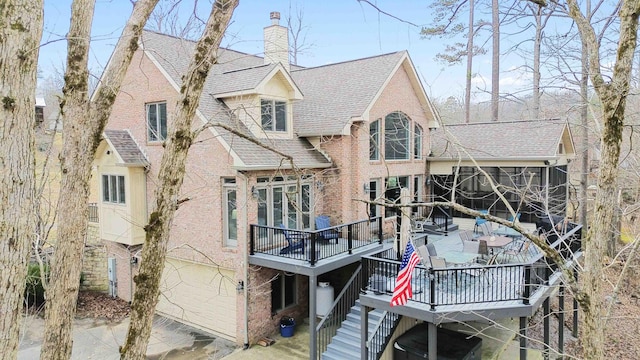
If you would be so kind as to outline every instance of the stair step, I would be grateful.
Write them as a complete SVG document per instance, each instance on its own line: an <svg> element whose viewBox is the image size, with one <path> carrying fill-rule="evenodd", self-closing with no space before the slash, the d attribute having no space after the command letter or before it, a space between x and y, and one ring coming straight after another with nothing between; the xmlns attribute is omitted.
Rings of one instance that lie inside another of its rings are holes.
<svg viewBox="0 0 640 360"><path fill-rule="evenodd" d="M335 352L331 349L327 349L321 356L321 360L343 360L343 355Z"/></svg>
<svg viewBox="0 0 640 360"><path fill-rule="evenodd" d="M328 352L330 349L337 355L341 355L341 359L360 359L360 349L359 347L354 349L342 346L336 346L338 345L332 343L328 345L327 350Z"/></svg>
<svg viewBox="0 0 640 360"><path fill-rule="evenodd" d="M360 338L359 337L357 338L349 336L334 336L331 343L333 343L337 345L341 345L347 347L356 348L354 349L359 349L361 344L360 342Z"/></svg>

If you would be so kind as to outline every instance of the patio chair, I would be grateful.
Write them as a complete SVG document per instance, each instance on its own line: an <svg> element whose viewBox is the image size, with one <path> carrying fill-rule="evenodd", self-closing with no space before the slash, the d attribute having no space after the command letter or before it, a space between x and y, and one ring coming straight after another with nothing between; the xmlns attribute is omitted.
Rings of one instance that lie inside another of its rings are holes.
<svg viewBox="0 0 640 360"><path fill-rule="evenodd" d="M481 261L485 261L488 258L489 254L488 245L486 240L479 240L478 243L478 254L480 254L480 259Z"/></svg>
<svg viewBox="0 0 640 360"><path fill-rule="evenodd" d="M428 243L426 246L427 250L428 250L429 256L437 256L437 252L435 247L432 243Z"/></svg>
<svg viewBox="0 0 640 360"><path fill-rule="evenodd" d="M429 259L431 266L434 270L442 270L437 272L436 273L436 281L439 285L440 288L446 291L452 291L451 285L452 285L451 281L454 281L456 289L459 284L458 274L459 276L459 271L449 267L446 258L435 256L429 256Z"/></svg>
<svg viewBox="0 0 640 360"><path fill-rule="evenodd" d="M466 240L467 241L474 241L473 233L472 232L468 230L463 230L465 231L460 231L459 234L460 237L463 242Z"/></svg>
<svg viewBox="0 0 640 360"><path fill-rule="evenodd" d="M421 245L416 248L417 253L421 260L422 264L426 267L430 267L431 265L429 258L430 256L427 248L426 245Z"/></svg>
<svg viewBox="0 0 640 360"><path fill-rule="evenodd" d="M486 221L478 226L481 234L485 236L489 236L493 234L493 229L491 223L491 222Z"/></svg>
<svg viewBox="0 0 640 360"><path fill-rule="evenodd" d="M514 259L519 260L524 263L529 256L529 249L531 245L531 241L526 240L521 242L517 245L506 249L499 254L506 256L510 260Z"/></svg>
<svg viewBox="0 0 640 360"><path fill-rule="evenodd" d="M480 217L476 217L475 219L474 232L476 232L477 234L478 227L482 224L487 222L487 220ZM482 210L478 210L479 212L484 214L488 214L488 210L484 209Z"/></svg>
<svg viewBox="0 0 640 360"><path fill-rule="evenodd" d="M280 254L287 254L295 252L299 250L304 252L305 242L306 239L303 233L297 232L292 232L286 228L285 224L280 224L280 227L285 238L288 244L288 245L280 250Z"/></svg>
<svg viewBox="0 0 640 360"><path fill-rule="evenodd" d="M514 217L512 215L508 215L510 216L507 219L507 221L512 222L514 222ZM520 213L516 213L515 220L519 221L520 219L521 214Z"/></svg>
<svg viewBox="0 0 640 360"><path fill-rule="evenodd" d="M480 243L478 241L464 240L463 241L463 252L468 253L479 254L479 247Z"/></svg>
<svg viewBox="0 0 640 360"><path fill-rule="evenodd" d="M488 261L484 265L487 267L477 268L472 268L463 270L463 273L467 274L475 278L479 278L487 281L487 285L491 285L490 277L490 273L493 268L489 266L497 265L497 258L498 254L496 254L491 256Z"/></svg>
<svg viewBox="0 0 640 360"><path fill-rule="evenodd" d="M316 230L327 229L323 231L318 232L318 236L322 239L327 241L336 240L337 244L340 237L340 233L337 229L333 228L329 229L331 227L329 217L325 215L319 215L315 220Z"/></svg>

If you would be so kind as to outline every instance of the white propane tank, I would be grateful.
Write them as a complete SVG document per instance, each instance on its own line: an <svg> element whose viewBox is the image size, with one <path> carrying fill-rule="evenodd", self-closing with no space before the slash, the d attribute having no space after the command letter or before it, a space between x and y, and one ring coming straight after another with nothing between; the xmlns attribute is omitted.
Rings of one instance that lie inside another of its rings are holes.
<svg viewBox="0 0 640 360"><path fill-rule="evenodd" d="M329 312L334 301L334 289L329 282L319 282L316 292L316 314L318 317L322 317L326 316Z"/></svg>

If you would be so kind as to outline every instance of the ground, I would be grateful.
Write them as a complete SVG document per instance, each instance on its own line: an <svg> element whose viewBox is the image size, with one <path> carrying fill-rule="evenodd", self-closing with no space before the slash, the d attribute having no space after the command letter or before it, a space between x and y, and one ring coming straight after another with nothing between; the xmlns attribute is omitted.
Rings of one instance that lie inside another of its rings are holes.
<svg viewBox="0 0 640 360"><path fill-rule="evenodd" d="M612 296L614 287L620 277L621 272L626 261L626 254L622 253L616 260L606 259L605 278L605 292L602 299L611 304L611 312L605 324L606 339L604 352L609 359L638 359L640 355L640 343L636 340L640 331L640 305L637 300L640 293L640 278L636 275L640 262L636 260L629 264L620 286L617 297ZM568 292L565 299L565 354L579 358L581 345L578 340L570 336L573 322L573 298ZM536 315L530 319L528 334L534 339L540 341L530 341L530 346L539 349L544 348L540 342L543 338L543 316L541 308ZM557 297L553 297L551 303L550 333L552 349L557 349L558 304Z"/></svg>
<svg viewBox="0 0 640 360"><path fill-rule="evenodd" d="M102 319L110 321L120 321L129 316L130 310L130 305L125 301L118 298L114 298L104 293L87 291L83 291L79 293L77 304L77 312L76 317L84 319L85 318Z"/></svg>

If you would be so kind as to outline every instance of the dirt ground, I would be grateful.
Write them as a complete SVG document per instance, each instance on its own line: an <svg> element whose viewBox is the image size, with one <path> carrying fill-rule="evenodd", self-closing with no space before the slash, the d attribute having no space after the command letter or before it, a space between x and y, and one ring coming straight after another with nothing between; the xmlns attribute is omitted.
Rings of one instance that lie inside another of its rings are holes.
<svg viewBox="0 0 640 360"><path fill-rule="evenodd" d="M77 310L76 317L82 319L86 318L101 319L118 322L129 316L130 308L128 302L117 298L113 298L105 293L84 291L79 293L77 304Z"/></svg>

